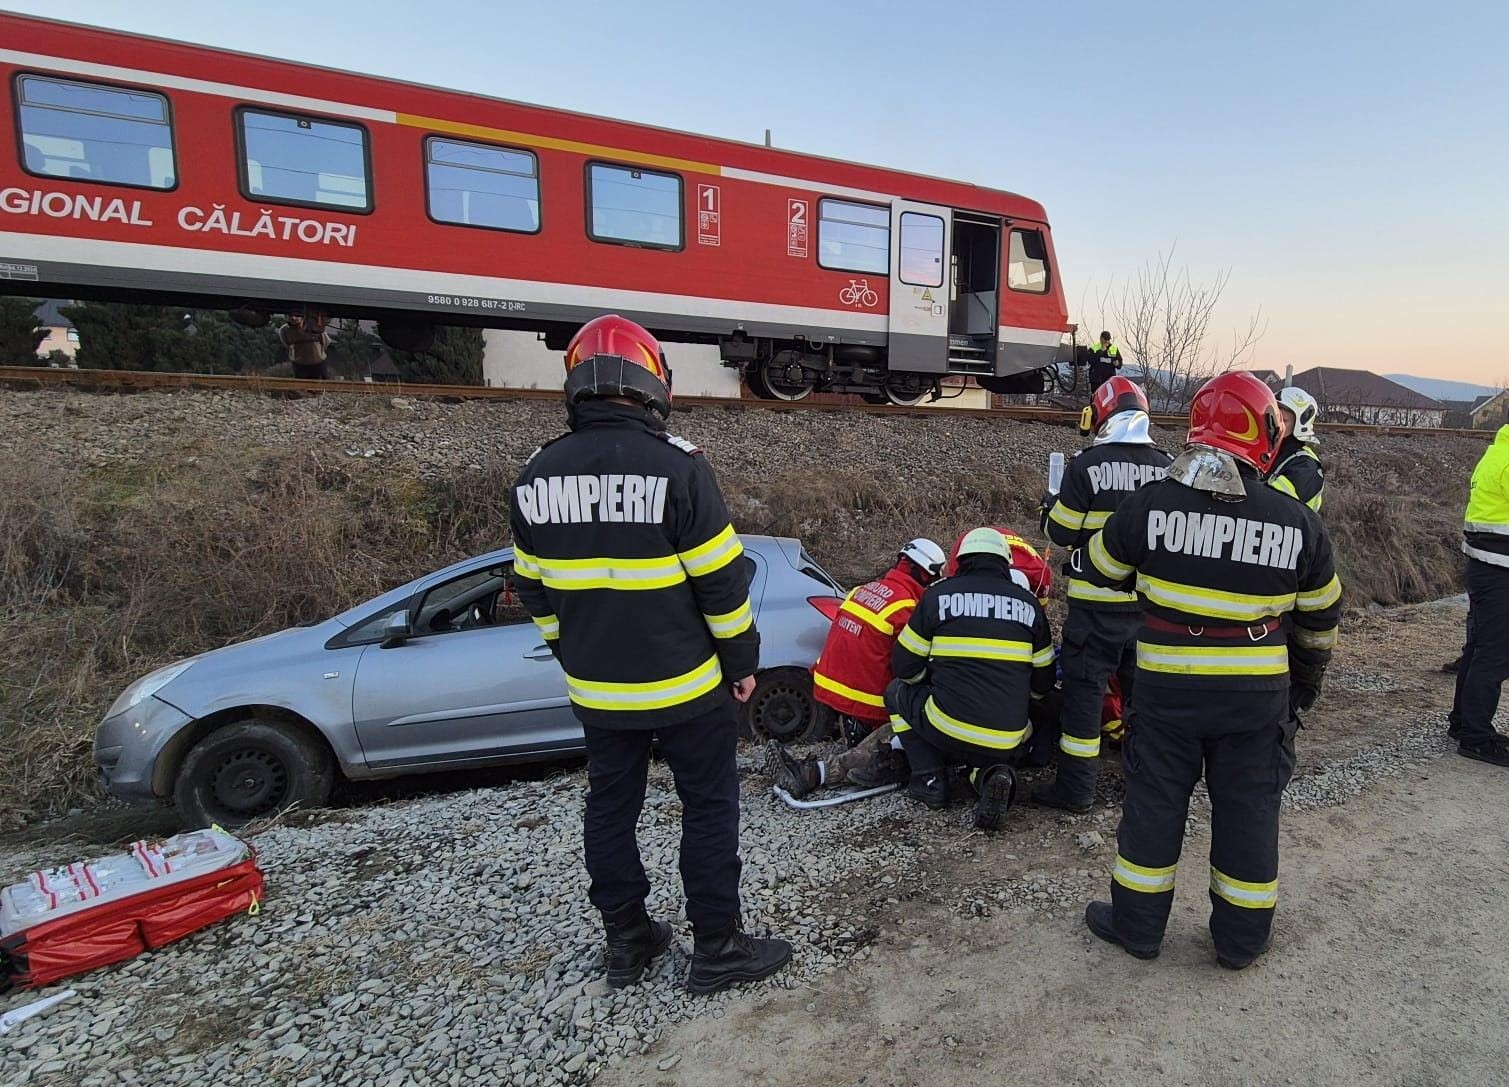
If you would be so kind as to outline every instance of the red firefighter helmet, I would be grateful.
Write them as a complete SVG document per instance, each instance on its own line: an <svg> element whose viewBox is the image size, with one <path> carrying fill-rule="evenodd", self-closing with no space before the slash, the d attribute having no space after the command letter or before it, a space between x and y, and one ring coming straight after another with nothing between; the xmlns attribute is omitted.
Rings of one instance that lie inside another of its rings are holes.
<svg viewBox="0 0 1509 1087"><path fill-rule="evenodd" d="M1191 404L1188 442L1222 449L1266 474L1276 457L1282 431L1278 405L1272 390L1252 373L1242 371L1221 374L1207 382L1196 394Z"/></svg>
<svg viewBox="0 0 1509 1087"><path fill-rule="evenodd" d="M1140 386L1126 377L1117 375L1108 379L1097 388L1081 418L1081 433L1088 434L1096 432L1112 416L1128 411L1140 411L1146 413L1150 411L1148 400Z"/></svg>
<svg viewBox="0 0 1509 1087"><path fill-rule="evenodd" d="M671 372L658 341L640 325L616 314L608 314L591 320L581 327L569 343L565 357L566 378L565 389L568 404L595 397L624 397L636 400L663 419L668 416L672 405Z"/></svg>

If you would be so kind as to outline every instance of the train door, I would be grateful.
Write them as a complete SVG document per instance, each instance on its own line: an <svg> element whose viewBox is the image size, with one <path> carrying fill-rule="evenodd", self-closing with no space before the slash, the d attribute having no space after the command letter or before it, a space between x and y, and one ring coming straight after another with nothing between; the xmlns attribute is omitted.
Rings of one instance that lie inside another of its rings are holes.
<svg viewBox="0 0 1509 1087"><path fill-rule="evenodd" d="M949 288L946 281L950 266L951 208L897 200L892 206L891 235L892 239L888 363L892 371L934 374L947 373L949 362Z"/></svg>
<svg viewBox="0 0 1509 1087"><path fill-rule="evenodd" d="M949 372L956 374L991 375L995 373L1000 309L1001 223L999 219L956 211L953 217L951 285L949 323Z"/></svg>

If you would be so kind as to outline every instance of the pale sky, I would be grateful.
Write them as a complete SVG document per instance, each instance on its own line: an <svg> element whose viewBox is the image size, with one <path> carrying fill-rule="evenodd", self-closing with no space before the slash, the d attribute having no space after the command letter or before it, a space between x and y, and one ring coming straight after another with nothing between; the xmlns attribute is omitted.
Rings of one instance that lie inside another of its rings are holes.
<svg viewBox="0 0 1509 1087"><path fill-rule="evenodd" d="M336 0L234 4L218 0L2 0L14 10L349 69L754 142L769 128L777 146L938 175L1023 193L1045 204L1052 224L1072 319L1099 320L1080 304L1172 245L1198 280L1229 268L1232 278L1216 327L1223 337L1260 307L1270 323L1252 362L1265 367L1330 365L1500 383L1509 373L1509 87L1509 5L1502 2L1268 2L1260 4L875 0L862 4L574 1L550 4L465 0Z"/></svg>

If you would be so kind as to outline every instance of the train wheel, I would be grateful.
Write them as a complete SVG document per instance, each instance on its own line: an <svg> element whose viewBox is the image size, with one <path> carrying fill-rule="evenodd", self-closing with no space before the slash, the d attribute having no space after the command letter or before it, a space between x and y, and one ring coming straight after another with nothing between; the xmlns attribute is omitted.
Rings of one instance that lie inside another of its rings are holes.
<svg viewBox="0 0 1509 1087"><path fill-rule="evenodd" d="M797 364L785 364L769 358L760 364L758 370L751 370L750 386L760 395L768 394L769 398L791 402L803 400L814 391L814 380L804 368ZM754 380L757 373L758 383Z"/></svg>
<svg viewBox="0 0 1509 1087"><path fill-rule="evenodd" d="M899 388L889 384L885 387L884 394L885 401L895 406L908 407L918 406L928 395L929 390L925 389L918 391L906 388Z"/></svg>

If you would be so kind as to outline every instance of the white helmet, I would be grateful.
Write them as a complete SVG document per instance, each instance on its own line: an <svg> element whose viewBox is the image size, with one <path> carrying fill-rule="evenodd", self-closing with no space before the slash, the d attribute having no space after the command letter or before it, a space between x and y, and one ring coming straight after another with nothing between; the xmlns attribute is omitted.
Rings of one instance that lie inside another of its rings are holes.
<svg viewBox="0 0 1509 1087"><path fill-rule="evenodd" d="M1293 414L1295 418L1292 434L1300 442L1306 444L1316 444L1318 440L1314 427L1319 414L1319 403L1311 394L1297 387L1289 386L1278 390L1277 399L1280 406Z"/></svg>
<svg viewBox="0 0 1509 1087"><path fill-rule="evenodd" d="M1009 565L1011 561L1011 551L1010 546L1004 535L996 529L988 527L980 527L970 531L961 539L956 556L961 559L968 555L978 554L995 556L1006 560Z"/></svg>
<svg viewBox="0 0 1509 1087"><path fill-rule="evenodd" d="M945 553L939 545L930 539L916 538L907 543L899 552L899 556L911 561L927 574L929 578L935 580L940 577L947 560Z"/></svg>

